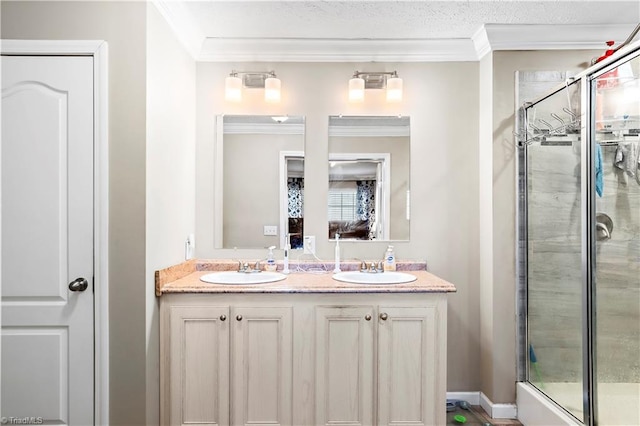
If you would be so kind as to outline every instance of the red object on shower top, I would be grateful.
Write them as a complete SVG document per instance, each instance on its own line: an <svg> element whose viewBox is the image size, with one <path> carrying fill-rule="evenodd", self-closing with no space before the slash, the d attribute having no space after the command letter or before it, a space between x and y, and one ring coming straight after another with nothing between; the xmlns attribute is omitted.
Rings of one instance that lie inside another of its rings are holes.
<svg viewBox="0 0 640 426"><path fill-rule="evenodd" d="M604 89L613 88L618 85L618 69L617 67L612 70L604 74L597 79L597 89ZM613 54L615 50L610 48L606 50L603 56L599 57L596 61L597 63L607 58ZM613 41L606 41L607 46L612 47L615 42Z"/></svg>

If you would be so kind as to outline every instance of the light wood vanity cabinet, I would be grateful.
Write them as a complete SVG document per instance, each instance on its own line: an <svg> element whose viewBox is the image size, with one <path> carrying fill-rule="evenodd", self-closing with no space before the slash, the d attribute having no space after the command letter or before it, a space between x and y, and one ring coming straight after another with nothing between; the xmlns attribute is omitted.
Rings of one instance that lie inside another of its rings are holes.
<svg viewBox="0 0 640 426"><path fill-rule="evenodd" d="M296 425L446 425L446 295L442 293L362 294L164 294L161 300L161 424L181 425L191 423L211 425L243 424Z"/></svg>
<svg viewBox="0 0 640 426"><path fill-rule="evenodd" d="M441 416L444 411L445 402L442 378L437 370L445 368L440 350L445 341L439 341L438 316L438 306L403 307L399 306L360 306L316 307L316 424L321 425L391 425L428 425L445 424Z"/></svg>
<svg viewBox="0 0 640 426"><path fill-rule="evenodd" d="M281 425L291 424L292 400L292 307L241 307L219 306L212 300L210 305L176 305L163 306L161 335L163 355L161 361L161 387L163 391L162 424L180 425L189 424L214 425L244 424L260 424Z"/></svg>

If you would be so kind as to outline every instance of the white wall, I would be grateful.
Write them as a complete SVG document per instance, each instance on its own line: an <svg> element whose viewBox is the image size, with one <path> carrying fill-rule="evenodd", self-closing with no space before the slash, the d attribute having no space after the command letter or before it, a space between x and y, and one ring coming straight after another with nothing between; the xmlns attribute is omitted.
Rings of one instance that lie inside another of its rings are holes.
<svg viewBox="0 0 640 426"><path fill-rule="evenodd" d="M146 367L146 424L159 424L159 322L158 301L154 291L154 272L183 261L187 236L195 231L195 62L178 41L165 20L153 4L148 3L147 24L147 73L146 198L146 341L147 360Z"/></svg>
<svg viewBox="0 0 640 426"><path fill-rule="evenodd" d="M146 32L146 4L142 2L41 2L21 1L17 2L1 1L1 37L9 39L107 40L109 50L109 177L110 227L109 231L110 257L109 273L110 363L110 424L145 425L145 320L144 316L145 296L145 184Z"/></svg>
<svg viewBox="0 0 640 426"><path fill-rule="evenodd" d="M327 201L328 115L409 115L411 119L411 173L412 205L410 241L394 243L398 259L427 259L429 270L456 284L458 292L450 296L448 362L448 389L452 391L471 391L480 389L480 374L477 363L479 351L479 303L478 138L478 62L458 63L394 63L376 64L348 63L272 63L261 64L229 63L197 63L196 227L198 244L197 256L203 258L235 256L231 250L215 250L213 246L213 146L215 135L215 115L220 114L285 114L306 116L305 173L305 233L316 236L318 256L324 259L332 259L333 247L327 236ZM233 104L224 102L224 78L233 70L275 70L282 82L282 102L275 106L264 104L261 90L245 90L243 103ZM404 101L399 104L386 104L383 91L367 91L364 104L350 104L347 99L348 80L356 69L371 71L398 71L404 80ZM383 242L348 242L341 243L343 258L382 258L387 245ZM242 250L242 258L258 258L266 254L266 250ZM277 257L282 258L282 251L277 251Z"/></svg>

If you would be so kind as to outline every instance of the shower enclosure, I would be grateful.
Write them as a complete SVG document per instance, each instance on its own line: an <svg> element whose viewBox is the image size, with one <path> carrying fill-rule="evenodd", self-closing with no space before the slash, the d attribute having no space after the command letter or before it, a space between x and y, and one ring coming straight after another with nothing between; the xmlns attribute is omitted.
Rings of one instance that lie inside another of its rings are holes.
<svg viewBox="0 0 640 426"><path fill-rule="evenodd" d="M596 425L640 425L640 168L640 41L619 51L612 57L571 78L536 101L524 105L519 112L517 137L519 149L519 377L525 386L533 387L545 405L557 409L577 424Z"/></svg>

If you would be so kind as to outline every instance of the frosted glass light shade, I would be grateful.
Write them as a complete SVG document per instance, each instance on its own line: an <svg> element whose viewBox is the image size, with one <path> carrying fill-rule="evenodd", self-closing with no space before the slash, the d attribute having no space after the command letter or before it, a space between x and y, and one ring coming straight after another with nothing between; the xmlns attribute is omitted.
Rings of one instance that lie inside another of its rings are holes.
<svg viewBox="0 0 640 426"><path fill-rule="evenodd" d="M225 78L225 100L233 102L237 102L241 101L242 97L242 78L235 76L230 76Z"/></svg>
<svg viewBox="0 0 640 426"><path fill-rule="evenodd" d="M363 78L354 77L349 80L349 102L364 102L364 92L365 82Z"/></svg>
<svg viewBox="0 0 640 426"><path fill-rule="evenodd" d="M281 96L281 83L280 79L274 77L270 77L265 79L265 94L264 94L266 102L275 103L280 102Z"/></svg>
<svg viewBox="0 0 640 426"><path fill-rule="evenodd" d="M387 79L387 98L386 96L388 102L397 102L402 101L403 93L403 80L398 77L392 77Z"/></svg>

